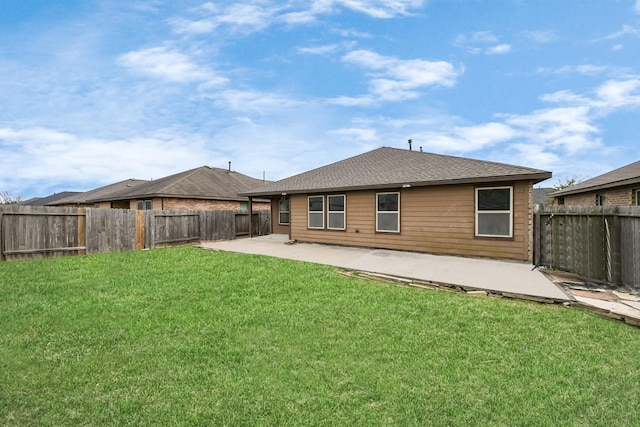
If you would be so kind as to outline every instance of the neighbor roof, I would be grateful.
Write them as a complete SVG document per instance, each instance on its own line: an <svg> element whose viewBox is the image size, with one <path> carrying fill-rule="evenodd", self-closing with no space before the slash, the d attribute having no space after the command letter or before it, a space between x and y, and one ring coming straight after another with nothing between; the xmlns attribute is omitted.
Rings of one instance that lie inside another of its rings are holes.
<svg viewBox="0 0 640 427"><path fill-rule="evenodd" d="M243 194L250 196L260 196L331 191L339 191L378 188L396 188L404 185L419 186L487 182L507 180L531 180L539 182L551 177L551 172L530 168L479 160L385 147L383 147L338 162L268 184Z"/></svg>
<svg viewBox="0 0 640 427"><path fill-rule="evenodd" d="M65 191L65 192L56 193L49 196L43 197L39 197L33 198L20 202L19 205L26 206L46 206L51 205L59 200L74 196L80 194L80 192Z"/></svg>
<svg viewBox="0 0 640 427"><path fill-rule="evenodd" d="M78 193L70 197L64 198L48 204L51 205L83 204L92 204L94 200L98 198L107 197L108 195L116 193L120 191L126 190L147 182L146 180L128 179L119 182L94 189L86 192Z"/></svg>
<svg viewBox="0 0 640 427"><path fill-rule="evenodd" d="M640 183L640 160L628 165L571 186L553 193L552 196L556 197L604 189L613 187L617 187L636 184Z"/></svg>
<svg viewBox="0 0 640 427"><path fill-rule="evenodd" d="M145 181L131 188L124 188L119 191L91 198L92 202L112 200L123 200L156 197L168 197L231 200L246 200L246 197L237 196L238 194L261 185L263 181L240 173L223 169L204 166L151 181Z"/></svg>

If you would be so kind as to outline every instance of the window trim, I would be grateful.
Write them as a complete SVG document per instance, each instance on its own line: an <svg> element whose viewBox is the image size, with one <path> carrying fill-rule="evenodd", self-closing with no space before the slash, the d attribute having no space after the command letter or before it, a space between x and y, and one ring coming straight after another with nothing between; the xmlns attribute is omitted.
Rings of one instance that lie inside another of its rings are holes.
<svg viewBox="0 0 640 427"><path fill-rule="evenodd" d="M137 210L153 210L153 200L149 199L138 199L137 202Z"/></svg>
<svg viewBox="0 0 640 427"><path fill-rule="evenodd" d="M307 197L307 208L308 220L307 229L316 229L320 230L325 228L325 199L324 195L315 195ZM322 211L312 211L309 209L309 204L312 198L320 198L322 201ZM316 215L320 213L322 220L322 225L318 227L312 227L310 223L312 212Z"/></svg>
<svg viewBox="0 0 640 427"><path fill-rule="evenodd" d="M514 186L497 186L493 187L475 187L475 236L477 237L498 238L509 239L513 238L514 218L514 202L513 198L514 190ZM478 206L479 196L478 198L479 191L486 190L495 190L497 189L509 189L510 200L509 203L509 210L479 211ZM479 231L479 213L486 214L500 214L509 213L509 231L508 235L480 234Z"/></svg>
<svg viewBox="0 0 640 427"><path fill-rule="evenodd" d="M382 192L376 193L375 202L375 209L376 215L375 219L376 223L376 232L385 233L400 233L400 218L401 204L400 191L395 191L393 192ZM397 195L398 201L398 206L397 211L378 211L379 203L379 195L387 195L389 194L393 194ZM397 230L381 230L379 227L379 214L381 213L385 214L394 213L397 215Z"/></svg>
<svg viewBox="0 0 640 427"><path fill-rule="evenodd" d="M290 200L289 198L278 199L278 224L281 225L290 225ZM286 213L289 217L289 221L285 223L286 222L282 222L281 214ZM287 201L287 210L285 211L281 209L282 207L280 202Z"/></svg>
<svg viewBox="0 0 640 427"><path fill-rule="evenodd" d="M346 203L346 194L332 194L326 196L327 224L327 230L346 230L346 211L347 207ZM331 211L331 205L329 201L330 197L342 197L343 201L343 211ZM330 226L331 220L330 222L329 218L333 214L341 214L343 219L343 227L339 228Z"/></svg>

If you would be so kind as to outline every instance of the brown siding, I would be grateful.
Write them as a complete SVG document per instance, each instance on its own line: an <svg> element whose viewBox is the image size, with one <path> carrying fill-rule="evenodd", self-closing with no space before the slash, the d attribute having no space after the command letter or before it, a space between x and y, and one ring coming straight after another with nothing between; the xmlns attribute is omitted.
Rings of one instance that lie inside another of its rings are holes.
<svg viewBox="0 0 640 427"><path fill-rule="evenodd" d="M279 199L272 199L271 208L271 216L272 234L284 234L289 235L290 231L289 225L283 225L279 224L279 208L278 203Z"/></svg>
<svg viewBox="0 0 640 427"><path fill-rule="evenodd" d="M375 191L360 191L347 193L346 222L347 226L345 231L322 230L311 230L307 228L307 195L291 195L291 238L302 241L415 251L441 254L489 257L531 261L531 182L514 183L514 235L512 239L475 238L475 187L471 185L443 186L439 187L419 187L397 190L401 193L400 206L400 233L381 233L375 231Z"/></svg>

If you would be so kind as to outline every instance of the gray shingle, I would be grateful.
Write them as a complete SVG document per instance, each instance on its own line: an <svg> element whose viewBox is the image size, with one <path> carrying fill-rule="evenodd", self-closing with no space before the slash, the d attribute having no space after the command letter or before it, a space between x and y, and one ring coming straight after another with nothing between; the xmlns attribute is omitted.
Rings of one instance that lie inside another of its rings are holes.
<svg viewBox="0 0 640 427"><path fill-rule="evenodd" d="M391 188L408 184L414 186L436 185L469 182L486 182L500 180L521 180L528 179L538 182L551 177L551 172L524 167L479 160L385 147L377 149L325 166L256 188L243 194L253 196L258 196L327 191L339 191L372 188Z"/></svg>
<svg viewBox="0 0 640 427"><path fill-rule="evenodd" d="M115 200L120 200L159 197L196 198L219 199L247 199L237 194L262 185L263 181L240 173L223 169L204 166L151 181L146 181L131 188L123 188L118 191L91 198L92 202Z"/></svg>
<svg viewBox="0 0 640 427"><path fill-rule="evenodd" d="M640 183L640 160L630 164L574 185L553 193L554 197L567 195L607 188Z"/></svg>

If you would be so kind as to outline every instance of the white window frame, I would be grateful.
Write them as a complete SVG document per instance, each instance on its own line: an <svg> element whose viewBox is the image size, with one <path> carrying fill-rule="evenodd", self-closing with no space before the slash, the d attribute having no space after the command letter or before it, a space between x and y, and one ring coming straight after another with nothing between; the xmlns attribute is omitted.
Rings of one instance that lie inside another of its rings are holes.
<svg viewBox="0 0 640 427"><path fill-rule="evenodd" d="M346 194L336 194L334 195L327 195L326 207L327 211L327 229L332 230L346 230ZM343 200L343 211L332 211L331 208L330 197L341 197ZM330 217L333 215L341 215L343 220L343 227L331 227L330 224L331 224Z"/></svg>
<svg viewBox="0 0 640 427"><path fill-rule="evenodd" d="M290 225L290 199L286 198L284 199L280 199L278 202L278 224L281 225ZM282 219L281 215L285 213L288 215L289 221L285 222L282 221ZM287 203L287 210L282 210L282 205L280 203L284 201L288 202Z"/></svg>
<svg viewBox="0 0 640 427"><path fill-rule="evenodd" d="M323 195L318 196L317 194L313 196L308 196L307 210L308 214L308 229L324 229L324 219L325 203L325 199ZM316 199L319 198L322 200L322 211L310 211L309 207L311 199ZM322 219L322 226L311 226L311 222L310 220L312 215L320 215Z"/></svg>
<svg viewBox="0 0 640 427"><path fill-rule="evenodd" d="M376 232L389 233L400 233L400 213L401 205L400 192L382 192L380 193L376 193L375 201L376 221ZM378 211L379 205L379 196L384 195L388 195L393 194L397 195L398 201L398 207L397 211ZM379 228L379 218L380 214L393 214L397 215L397 230L383 230Z"/></svg>
<svg viewBox="0 0 640 427"><path fill-rule="evenodd" d="M513 225L514 211L513 207L514 203L513 198L513 186L499 186L497 187L477 187L475 190L475 236L478 237L505 238L513 238ZM478 208L479 196L478 197L480 191L493 190L497 189L509 189L509 194L510 198L509 203L509 210L484 210L480 211ZM479 214L504 214L509 213L509 231L508 235L482 234L479 233Z"/></svg>

